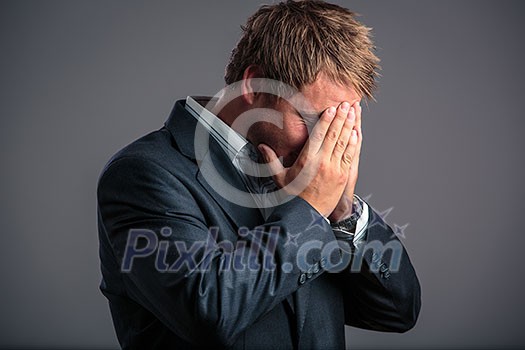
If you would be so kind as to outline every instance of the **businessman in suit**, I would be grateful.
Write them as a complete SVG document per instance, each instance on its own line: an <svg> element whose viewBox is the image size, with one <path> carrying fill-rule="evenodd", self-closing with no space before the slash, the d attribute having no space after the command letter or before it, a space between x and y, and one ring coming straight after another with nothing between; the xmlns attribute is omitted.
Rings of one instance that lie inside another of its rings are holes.
<svg viewBox="0 0 525 350"><path fill-rule="evenodd" d="M226 88L213 98L188 97L177 102L164 127L135 141L116 154L105 167L98 183L98 214L102 279L101 290L109 301L116 332L123 349L205 348L266 349L345 348L344 324L381 331L405 332L414 326L420 309L420 287L407 253L388 225L355 193L362 139L360 99L372 97L378 62L366 27L356 21L353 13L338 6L316 1L297 1L261 7L248 21L225 72Z"/></svg>

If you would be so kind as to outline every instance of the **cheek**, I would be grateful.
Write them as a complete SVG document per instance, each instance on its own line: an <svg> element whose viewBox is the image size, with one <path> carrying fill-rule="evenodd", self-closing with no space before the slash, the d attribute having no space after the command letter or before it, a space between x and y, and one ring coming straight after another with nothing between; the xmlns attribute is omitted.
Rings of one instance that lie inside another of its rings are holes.
<svg viewBox="0 0 525 350"><path fill-rule="evenodd" d="M284 157L284 163L287 167L292 165L295 161L303 147L308 138L308 131L305 125L297 123L293 125L286 125L283 131L283 136L281 143L281 153Z"/></svg>
<svg viewBox="0 0 525 350"><path fill-rule="evenodd" d="M307 140L309 135L308 134L308 130L303 123L296 123L286 126L285 132L286 136L285 141L288 147L292 152L296 152L300 151Z"/></svg>

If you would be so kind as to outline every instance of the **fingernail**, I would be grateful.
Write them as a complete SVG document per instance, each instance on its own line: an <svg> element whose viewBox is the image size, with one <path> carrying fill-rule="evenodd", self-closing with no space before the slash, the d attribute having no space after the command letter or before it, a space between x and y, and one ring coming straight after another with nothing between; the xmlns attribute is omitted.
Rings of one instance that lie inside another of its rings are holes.
<svg viewBox="0 0 525 350"><path fill-rule="evenodd" d="M328 107L327 114L331 117L333 117L334 116L336 112L336 108L334 107L330 107L329 109Z"/></svg>
<svg viewBox="0 0 525 350"><path fill-rule="evenodd" d="M355 111L354 107L351 107L350 109L350 113L348 115L348 119L352 121L353 120L355 119Z"/></svg>
<svg viewBox="0 0 525 350"><path fill-rule="evenodd" d="M349 105L347 102L343 102L341 106L341 110L344 112L347 112L350 106Z"/></svg>

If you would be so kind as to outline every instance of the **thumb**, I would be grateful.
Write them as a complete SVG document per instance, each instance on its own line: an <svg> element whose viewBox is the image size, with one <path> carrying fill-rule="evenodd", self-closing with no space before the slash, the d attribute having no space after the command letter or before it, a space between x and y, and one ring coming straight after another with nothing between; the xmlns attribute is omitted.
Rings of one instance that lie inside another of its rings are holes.
<svg viewBox="0 0 525 350"><path fill-rule="evenodd" d="M268 168L269 168L269 172L266 176L273 176L276 180L280 179L283 174L284 176L283 172L285 169L272 148L262 143L258 145L258 148L263 157L264 161L265 161Z"/></svg>

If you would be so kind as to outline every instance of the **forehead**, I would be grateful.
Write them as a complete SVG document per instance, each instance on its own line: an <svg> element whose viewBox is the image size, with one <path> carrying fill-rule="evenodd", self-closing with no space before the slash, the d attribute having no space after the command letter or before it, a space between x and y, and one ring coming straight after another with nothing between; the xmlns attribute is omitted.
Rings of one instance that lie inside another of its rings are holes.
<svg viewBox="0 0 525 350"><path fill-rule="evenodd" d="M310 113L319 113L332 106L336 107L341 103L345 101L351 104L361 99L353 87L339 84L320 74L317 80L311 84L303 87L300 93L293 96L293 103L296 109Z"/></svg>

